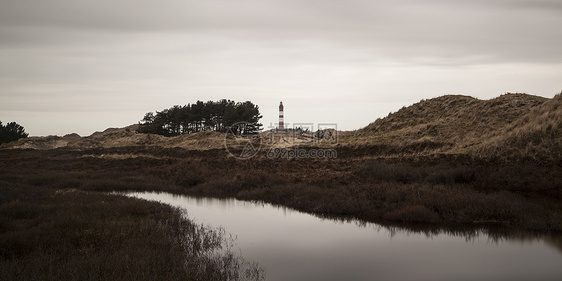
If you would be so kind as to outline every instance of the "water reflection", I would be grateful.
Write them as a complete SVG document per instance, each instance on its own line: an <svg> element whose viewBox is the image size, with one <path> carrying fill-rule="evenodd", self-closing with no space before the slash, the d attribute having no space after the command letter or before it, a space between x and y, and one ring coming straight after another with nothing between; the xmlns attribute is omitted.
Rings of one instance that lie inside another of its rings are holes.
<svg viewBox="0 0 562 281"><path fill-rule="evenodd" d="M130 193L131 196L164 202L185 209L189 217L200 223L223 227L237 238L237 243L245 259L259 262L267 271L267 280L481 280L562 280L562 243L560 237L541 237L535 234L523 233L511 233L494 229L430 228L417 225L405 226L386 226L349 219L334 220L326 218L320 218L282 207L256 202L248 202L229 199L200 198L159 193Z"/></svg>

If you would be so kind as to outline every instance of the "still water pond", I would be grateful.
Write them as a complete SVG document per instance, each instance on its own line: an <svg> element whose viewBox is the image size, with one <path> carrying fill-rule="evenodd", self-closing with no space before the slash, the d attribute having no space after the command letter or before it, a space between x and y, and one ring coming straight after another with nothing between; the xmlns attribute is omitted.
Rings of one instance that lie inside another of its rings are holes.
<svg viewBox="0 0 562 281"><path fill-rule="evenodd" d="M254 203L229 199L200 198L159 193L130 193L127 195L151 200L155 200L186 209L189 217L196 222L217 227L222 226L229 233L237 237L236 243L245 259L257 262L266 269L267 280L445 280L562 280L562 240L549 237L542 238L518 237L496 239L480 232L462 233L438 232L431 234L384 227L374 224L334 221L320 218L289 209L260 203Z"/></svg>

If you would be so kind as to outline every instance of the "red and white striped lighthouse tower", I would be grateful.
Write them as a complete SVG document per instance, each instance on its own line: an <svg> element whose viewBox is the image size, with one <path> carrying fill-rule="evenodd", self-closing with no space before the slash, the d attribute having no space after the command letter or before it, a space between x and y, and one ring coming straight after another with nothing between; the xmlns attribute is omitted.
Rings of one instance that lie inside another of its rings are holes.
<svg viewBox="0 0 562 281"><path fill-rule="evenodd" d="M279 128L280 130L284 130L284 113L283 104L281 100L279 107Z"/></svg>

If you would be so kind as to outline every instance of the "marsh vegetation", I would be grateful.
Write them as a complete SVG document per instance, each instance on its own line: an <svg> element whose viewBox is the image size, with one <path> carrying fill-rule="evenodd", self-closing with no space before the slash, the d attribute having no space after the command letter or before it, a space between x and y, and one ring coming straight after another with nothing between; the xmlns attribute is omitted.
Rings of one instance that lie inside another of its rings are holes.
<svg viewBox="0 0 562 281"><path fill-rule="evenodd" d="M490 224L511 228L557 232L562 230L562 211L559 203L562 197L562 170L552 166L538 166L533 164L463 163L461 159L410 161L386 159L360 159L341 151L336 159L323 160L305 159L281 160L261 156L245 161L229 158L223 150L192 151L181 149L154 149L138 147L83 151L50 150L46 151L2 150L3 163L0 167L0 180L18 185L105 192L130 190L145 191L163 191L204 196L231 197L248 200L259 200L291 207L302 211L328 216L355 217L370 221L386 221L440 224Z"/></svg>
<svg viewBox="0 0 562 281"><path fill-rule="evenodd" d="M258 265L244 260L236 250L233 239L222 229L196 224L187 218L182 210L167 205L116 195L80 190L72 187L61 178L40 178L32 174L29 181L20 181L6 176L4 168L0 185L0 273L3 280L262 280L266 271Z"/></svg>

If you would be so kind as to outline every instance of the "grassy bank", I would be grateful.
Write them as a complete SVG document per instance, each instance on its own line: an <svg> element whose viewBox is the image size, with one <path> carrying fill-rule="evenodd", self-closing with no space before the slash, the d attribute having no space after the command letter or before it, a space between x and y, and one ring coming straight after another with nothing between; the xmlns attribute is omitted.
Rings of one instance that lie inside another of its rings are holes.
<svg viewBox="0 0 562 281"><path fill-rule="evenodd" d="M89 172L76 168L72 171L67 170L67 180L74 177L72 185L56 175L43 178L37 173L43 168L58 163L37 157L36 161L13 163L19 170L25 163L37 166L20 170L20 174L13 171L6 171L6 165L3 160L0 183L0 275L3 280L250 280L263 278L263 271L255 265L250 265L228 247L232 241L227 240L223 230L210 228L195 224L185 218L180 210L163 204L114 195L79 190L70 187L81 182L79 174Z"/></svg>
<svg viewBox="0 0 562 281"><path fill-rule="evenodd" d="M43 186L58 189L77 189L90 191L139 190L155 190L204 196L233 197L248 200L261 200L324 216L353 217L375 222L402 223L420 223L438 225L489 226L520 230L561 233L562 229L562 168L548 164L524 163L479 162L465 157L403 158L370 159L361 155L367 155L356 150L338 149L338 159L323 160L301 159L270 159L260 156L244 161L228 158L223 150L194 151L175 149L129 147L112 149L81 151L52 150L48 151L5 150L0 152L6 161L0 167L0 180L24 185Z"/></svg>

